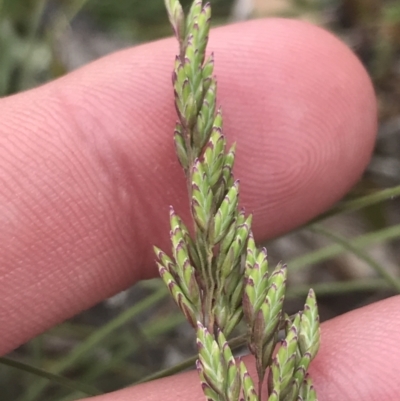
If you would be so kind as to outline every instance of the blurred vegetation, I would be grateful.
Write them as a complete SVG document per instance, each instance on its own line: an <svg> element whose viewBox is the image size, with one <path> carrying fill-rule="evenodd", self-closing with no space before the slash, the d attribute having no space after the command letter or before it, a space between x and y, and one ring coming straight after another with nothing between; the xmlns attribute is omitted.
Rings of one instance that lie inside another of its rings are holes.
<svg viewBox="0 0 400 401"><path fill-rule="evenodd" d="M126 0L122 1L108 0L0 0L0 53L1 57L0 84L0 95L12 94L55 78L66 72L57 50L57 41L66 31L71 29L75 19L83 19L90 25L94 35L97 31L102 31L135 43L170 35L171 31L165 13L163 0L144 1L140 0ZM213 0L214 23L223 22L229 13L233 0ZM187 8L191 1L185 0L181 3Z"/></svg>
<svg viewBox="0 0 400 401"><path fill-rule="evenodd" d="M399 249L400 227L399 203L396 199L400 193L400 2L396 0L253 0L255 7L251 16L258 17L276 15L302 18L324 26L337 34L353 48L371 74L378 95L381 132L372 162L365 176L349 196L349 200L328 212L319 222L287 236L291 248L293 238L307 239L302 243L313 243L311 247L306 246L296 255L284 256L293 273L300 275L289 288L289 308L298 309L298 296L303 297L311 282L319 297L322 316L326 318L364 304L399 292L399 253L392 250ZM16 350L0 367L0 401L66 401L127 386L190 355L194 350L190 345L192 340L185 337L187 328L158 280L140 284L123 298L102 304L51 330ZM129 45L171 34L162 0L0 0L0 95L5 96L33 87L62 75L70 68L60 48L60 40L83 25L90 36L102 35ZM216 24L224 24L232 15L234 0L212 0ZM369 268L369 274L343 273L343 263L355 268L355 259ZM348 233L346 227L353 225L354 220L363 222L364 230ZM329 229L331 222L340 221L344 227L345 235ZM273 250L282 246L282 238L268 245ZM384 252L384 259L371 253L373 247ZM45 371L56 376L41 379ZM184 0L186 7L192 0Z"/></svg>
<svg viewBox="0 0 400 401"><path fill-rule="evenodd" d="M101 26L119 33L131 33L133 29L135 33L139 38L145 40L157 38L171 34L170 27L165 17L165 10L163 1L145 1L141 0L123 1L116 2L115 0L88 0L84 10L93 17ZM213 22L217 23L225 18L229 13L233 0L212 0L213 12ZM182 5L186 11L192 2L191 0L182 0Z"/></svg>

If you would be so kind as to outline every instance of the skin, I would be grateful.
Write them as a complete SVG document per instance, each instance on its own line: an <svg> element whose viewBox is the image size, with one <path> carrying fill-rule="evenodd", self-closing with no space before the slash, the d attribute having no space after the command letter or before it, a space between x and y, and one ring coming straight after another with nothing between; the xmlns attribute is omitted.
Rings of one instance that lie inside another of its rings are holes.
<svg viewBox="0 0 400 401"><path fill-rule="evenodd" d="M116 53L42 87L1 100L0 115L0 328L0 353L5 354L38 334L140 280L156 276L152 244L168 249L168 207L171 203L187 221L188 213L184 179L174 154L172 139L175 116L170 78L177 46L175 40L169 39ZM286 20L260 20L212 30L209 47L216 55L216 73L219 84L218 100L223 105L225 130L229 141L237 141L236 176L241 179L241 204L254 214L254 232L257 240L266 239L292 229L324 211L343 196L359 178L370 158L376 136L376 102L371 82L356 57L338 40L323 30L304 23ZM396 400L400 391L400 349L397 345L400 326L400 298L394 297L347 314L323 324L321 350L311 369L320 400ZM192 372L94 398L98 401L147 400L203 400L196 374Z"/></svg>

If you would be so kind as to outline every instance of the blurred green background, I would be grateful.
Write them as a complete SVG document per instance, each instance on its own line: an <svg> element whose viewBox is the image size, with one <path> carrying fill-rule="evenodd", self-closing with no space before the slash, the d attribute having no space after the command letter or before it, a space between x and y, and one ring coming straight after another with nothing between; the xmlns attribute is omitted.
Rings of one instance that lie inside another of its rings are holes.
<svg viewBox="0 0 400 401"><path fill-rule="evenodd" d="M211 0L215 25L239 20L276 16L300 18L325 27L341 37L359 56L373 79L379 102L379 135L373 158L363 178L346 199L316 222L267 244L272 265L282 258L289 264L290 279L287 306L289 312L299 310L310 284L317 291L322 320L400 292L400 204L397 198L400 193L400 1L375 0ZM151 280L114 297L38 337L9 355L10 360L0 362L0 401L64 401L78 399L84 395L110 391L129 385L162 369L176 365L195 353L192 331L185 323L159 281ZM115 50L169 35L170 31L162 0L0 0L0 95L5 96L33 87L63 75L69 71ZM47 372L56 375L47 379L39 378Z"/></svg>

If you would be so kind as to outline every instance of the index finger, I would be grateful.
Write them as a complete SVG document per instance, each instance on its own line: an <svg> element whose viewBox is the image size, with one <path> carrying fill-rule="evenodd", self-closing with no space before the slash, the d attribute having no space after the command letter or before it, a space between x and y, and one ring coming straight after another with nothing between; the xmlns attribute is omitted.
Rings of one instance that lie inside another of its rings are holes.
<svg viewBox="0 0 400 401"><path fill-rule="evenodd" d="M0 353L14 348L32 336L142 279L156 275L152 244L168 249L168 205L173 204L180 215L188 217L188 204L183 175L174 154L172 134L176 118L170 79L176 45L174 40L164 40L109 56L48 85L1 101L0 137L1 205L0 250L0 324L3 329ZM230 141L237 141L236 177L241 178L241 202L254 216L254 231L258 240L274 236L305 222L328 207L343 195L359 177L369 158L374 142L376 123L376 108L372 86L365 71L352 53L334 37L319 28L289 20L263 20L216 29L211 34L210 47L216 54L216 72L219 84L218 99L224 110L225 132Z"/></svg>

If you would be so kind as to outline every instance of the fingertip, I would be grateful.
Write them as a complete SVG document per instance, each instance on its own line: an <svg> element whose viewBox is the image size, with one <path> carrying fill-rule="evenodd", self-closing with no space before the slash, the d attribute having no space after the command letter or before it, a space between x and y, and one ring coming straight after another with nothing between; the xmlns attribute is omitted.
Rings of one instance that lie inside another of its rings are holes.
<svg viewBox="0 0 400 401"><path fill-rule="evenodd" d="M274 19L235 26L238 43L224 37L228 45L216 54L228 54L236 61L230 67L217 62L216 69L219 80L219 92L224 111L224 125L228 137L237 142L236 171L242 180L242 203L255 215L253 227L258 240L266 239L283 233L311 219L338 201L359 179L368 163L374 146L377 128L377 107L372 83L360 61L344 44L330 33L318 27L303 22L283 19ZM222 69L229 69L230 73L225 76ZM241 49L241 54L234 49L235 44Z"/></svg>
<svg viewBox="0 0 400 401"><path fill-rule="evenodd" d="M400 296L396 296L345 314L322 324L322 330L321 347L316 359L311 366L311 373L317 389L319 393L324 395L323 399L328 401L340 399L344 401L363 400L367 401L384 400L396 400L400 390L400 351L398 346L400 327Z"/></svg>

